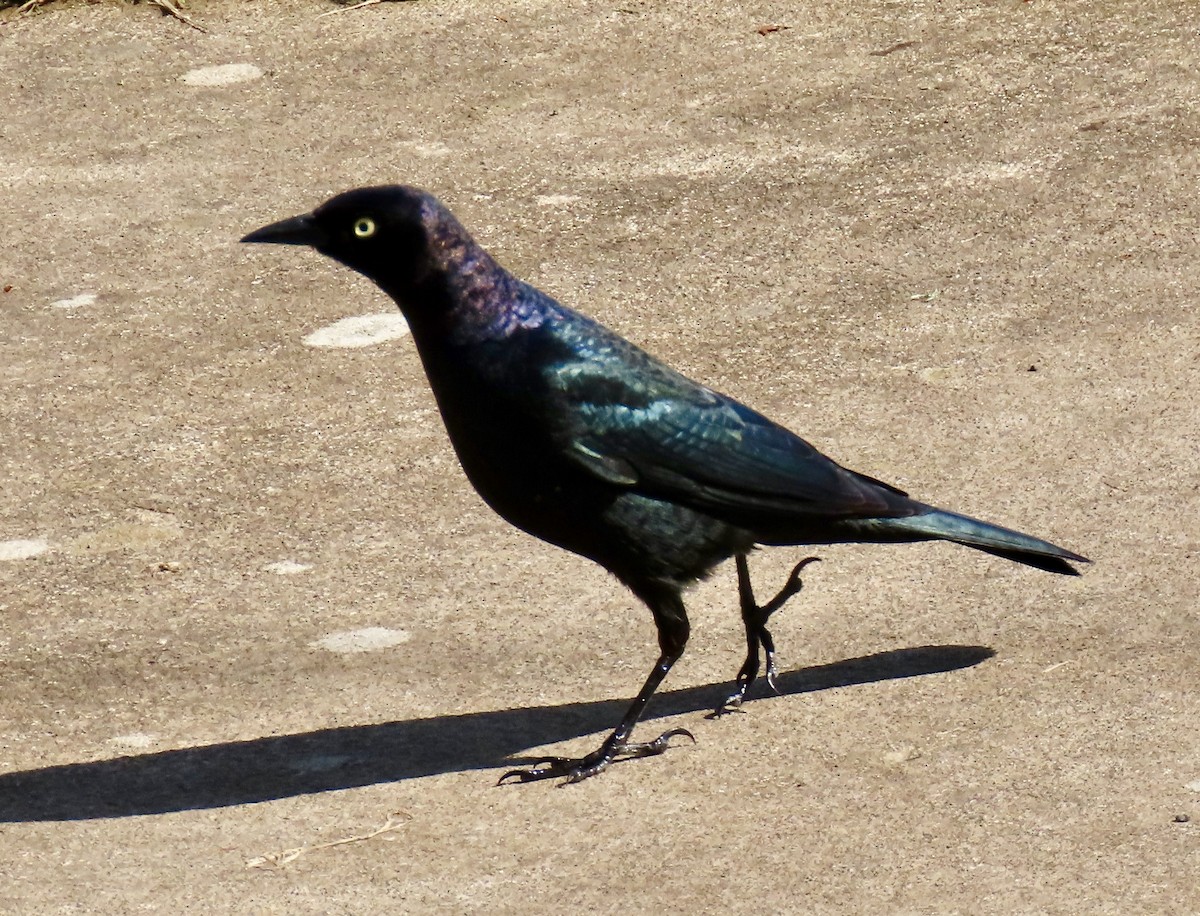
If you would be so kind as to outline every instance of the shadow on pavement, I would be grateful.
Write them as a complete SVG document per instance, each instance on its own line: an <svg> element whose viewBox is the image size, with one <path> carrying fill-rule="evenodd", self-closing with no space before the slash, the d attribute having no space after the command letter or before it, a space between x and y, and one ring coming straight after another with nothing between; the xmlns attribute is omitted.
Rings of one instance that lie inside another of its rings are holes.
<svg viewBox="0 0 1200 916"><path fill-rule="evenodd" d="M330 729L0 774L0 822L79 820L153 814L230 806L460 771L509 767L528 759L510 755L613 728L629 704L627 698L592 702L509 709ZM992 649L980 646L930 646L895 650L784 673L777 679L781 696L951 671L975 665L995 655ZM645 720L714 709L732 687L724 683L659 692L652 701Z"/></svg>

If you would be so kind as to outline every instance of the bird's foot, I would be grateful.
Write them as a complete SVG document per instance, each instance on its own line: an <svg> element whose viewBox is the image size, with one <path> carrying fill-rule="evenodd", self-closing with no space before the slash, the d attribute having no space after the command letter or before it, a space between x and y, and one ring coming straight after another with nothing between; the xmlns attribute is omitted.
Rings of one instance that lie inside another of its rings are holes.
<svg viewBox="0 0 1200 916"><path fill-rule="evenodd" d="M745 699L750 686L756 678L759 665L759 658L756 650L752 656L748 656L737 676L736 682L737 686L736 690L722 701L718 707L705 717L709 719L716 719L728 714L742 711L741 706Z"/></svg>
<svg viewBox="0 0 1200 916"><path fill-rule="evenodd" d="M717 707L704 718L709 719L718 719L734 712L745 712L742 707L751 684L755 682L758 676L758 655L756 651L753 661L748 657L738 673L738 689L721 701L721 705ZM779 694L779 684L774 681L779 675L779 667L775 665L775 652L773 648L767 650L767 682L774 693ZM769 643L771 635L763 630Z"/></svg>
<svg viewBox="0 0 1200 916"><path fill-rule="evenodd" d="M660 755L668 749L670 739L678 736L687 737L695 743L695 736L685 728L677 728L666 731L653 741L643 742L606 743L597 750L581 758L573 758L550 756L534 761L529 767L510 770L503 774L496 785L504 785L509 779L521 783L564 777L563 785L578 782L596 775L605 770L611 764L621 760Z"/></svg>
<svg viewBox="0 0 1200 916"><path fill-rule="evenodd" d="M760 648L766 657L766 680L773 691L778 695L777 677L778 673L773 638L765 626L769 618L804 587L799 575L808 564L820 561L819 557L807 557L796 564L784 585L773 599L761 606L755 601L744 554L738 557L739 591L741 612L746 629L748 649L746 658L737 676L737 689L718 706L707 718L717 718L739 710L760 670Z"/></svg>

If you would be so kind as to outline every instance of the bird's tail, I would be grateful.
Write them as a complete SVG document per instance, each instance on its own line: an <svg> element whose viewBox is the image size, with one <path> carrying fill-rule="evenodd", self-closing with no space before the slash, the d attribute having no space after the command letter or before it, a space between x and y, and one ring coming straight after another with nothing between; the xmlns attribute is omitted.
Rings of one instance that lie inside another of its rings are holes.
<svg viewBox="0 0 1200 916"><path fill-rule="evenodd" d="M896 540L918 540L937 539L951 541L1047 571L1068 575L1080 574L1067 561L1090 562L1087 558L1035 537L952 512L930 507L928 511L906 517L873 519L865 523L877 535Z"/></svg>

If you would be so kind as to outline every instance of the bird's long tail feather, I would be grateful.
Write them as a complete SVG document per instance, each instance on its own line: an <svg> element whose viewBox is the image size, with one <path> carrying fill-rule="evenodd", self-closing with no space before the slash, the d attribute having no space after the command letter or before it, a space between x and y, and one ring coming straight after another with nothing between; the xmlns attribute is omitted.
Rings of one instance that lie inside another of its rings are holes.
<svg viewBox="0 0 1200 916"><path fill-rule="evenodd" d="M917 540L936 539L952 541L1014 561L1048 571L1068 575L1078 575L1078 571L1067 562L1090 562L1087 558L1038 538L959 514L931 507L929 511L907 517L874 519L867 523L874 532L898 540Z"/></svg>

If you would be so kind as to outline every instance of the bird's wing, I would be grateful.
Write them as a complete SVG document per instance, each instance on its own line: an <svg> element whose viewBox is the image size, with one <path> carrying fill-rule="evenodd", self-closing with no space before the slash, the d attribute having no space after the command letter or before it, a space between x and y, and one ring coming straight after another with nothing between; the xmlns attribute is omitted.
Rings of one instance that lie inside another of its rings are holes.
<svg viewBox="0 0 1200 916"><path fill-rule="evenodd" d="M653 496L668 498L743 524L765 517L855 518L909 514L911 505L900 490L838 466L799 437L739 403L691 381L629 345L594 359L568 360L553 368L551 383L561 400L560 444L571 459L605 481Z"/></svg>

